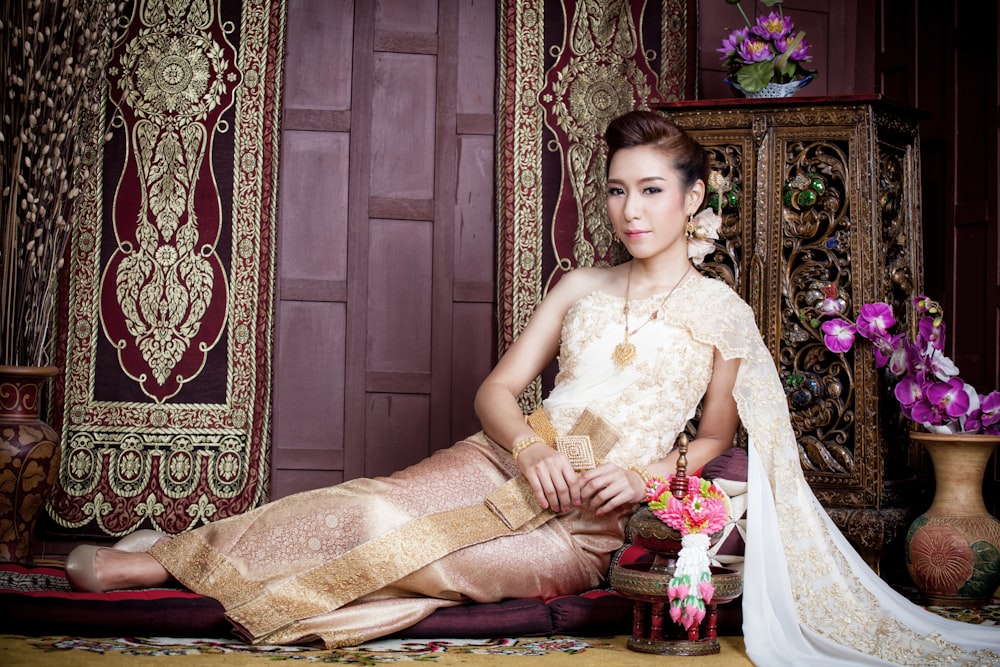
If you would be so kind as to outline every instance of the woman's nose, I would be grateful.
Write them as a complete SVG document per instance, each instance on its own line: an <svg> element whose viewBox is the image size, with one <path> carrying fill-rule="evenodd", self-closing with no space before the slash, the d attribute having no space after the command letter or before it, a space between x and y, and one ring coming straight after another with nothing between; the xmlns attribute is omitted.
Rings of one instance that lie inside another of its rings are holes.
<svg viewBox="0 0 1000 667"><path fill-rule="evenodd" d="M634 220L641 216L641 207L639 199L636 195L630 194L626 196L625 205L623 211L626 220Z"/></svg>

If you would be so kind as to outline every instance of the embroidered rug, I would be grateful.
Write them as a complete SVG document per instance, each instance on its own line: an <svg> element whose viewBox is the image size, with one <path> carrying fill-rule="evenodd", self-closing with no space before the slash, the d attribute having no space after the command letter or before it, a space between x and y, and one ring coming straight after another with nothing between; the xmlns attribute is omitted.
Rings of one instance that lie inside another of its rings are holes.
<svg viewBox="0 0 1000 667"><path fill-rule="evenodd" d="M89 665L89 659L100 660L100 665L107 666L117 659L129 659L128 665L143 664L142 657L152 658L146 662L162 665L167 657L179 665L221 664L246 665L255 660L291 660L313 663L372 665L414 661L445 665L511 664L507 658L536 659L539 666L574 665L612 665L616 667L663 667L671 665L691 665L691 656L663 656L640 653L627 649L627 636L599 638L580 638L565 636L471 640L444 639L417 641L403 639L379 641L348 649L322 650L299 647L263 647L218 640L180 640L168 638L116 638L95 640L64 637L26 638L0 634L0 658L7 667L34 666ZM696 658L698 667L752 667L740 637L719 637L720 653Z"/></svg>
<svg viewBox="0 0 1000 667"><path fill-rule="evenodd" d="M696 97L697 5L693 0L650 0L646 2L588 2L584 0L501 0L497 7L500 26L498 74L497 183L499 338L501 354L518 335L545 291L564 272L573 268L612 262L612 230L606 214L602 187L605 154L602 136L609 120L629 110ZM529 409L538 401L541 384L526 392Z"/></svg>
<svg viewBox="0 0 1000 667"><path fill-rule="evenodd" d="M59 483L46 509L51 520L75 536L119 536L145 524L171 534L250 509L264 501L268 491L275 220L281 72L285 27L285 0L131 0L123 4L120 35L104 73L106 104L84 127L94 137L89 154L93 178L85 184L75 211L57 364L67 371L57 384L55 427L61 430L63 450Z"/></svg>

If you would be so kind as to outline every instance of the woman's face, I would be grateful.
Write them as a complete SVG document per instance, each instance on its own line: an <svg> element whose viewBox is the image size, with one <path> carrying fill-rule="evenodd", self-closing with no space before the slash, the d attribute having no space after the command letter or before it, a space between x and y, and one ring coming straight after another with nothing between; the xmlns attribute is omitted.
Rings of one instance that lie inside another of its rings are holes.
<svg viewBox="0 0 1000 667"><path fill-rule="evenodd" d="M662 151L650 146L637 146L618 150L610 163L607 187L607 209L615 231L633 257L648 258L665 251L682 252L687 256L685 229L688 216L696 212L704 194L704 184L700 180L689 190L685 190L680 174L672 167L669 159Z"/></svg>

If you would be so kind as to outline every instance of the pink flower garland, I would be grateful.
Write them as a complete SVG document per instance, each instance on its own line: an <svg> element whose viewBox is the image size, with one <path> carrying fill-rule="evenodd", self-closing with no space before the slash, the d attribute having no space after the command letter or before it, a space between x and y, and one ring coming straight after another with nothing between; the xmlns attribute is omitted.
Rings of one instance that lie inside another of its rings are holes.
<svg viewBox="0 0 1000 667"><path fill-rule="evenodd" d="M715 589L711 579L710 562L707 552L711 542L710 536L722 529L730 520L731 508L728 498L721 489L709 481L693 476L686 477L687 489L682 498L678 499L670 492L670 482L674 476L670 476L666 481L658 477L651 478L646 488L646 498L650 509L655 516L682 534L682 545L672 577L668 585L669 611L671 618L688 630L699 625L706 615L706 604L711 602Z"/></svg>

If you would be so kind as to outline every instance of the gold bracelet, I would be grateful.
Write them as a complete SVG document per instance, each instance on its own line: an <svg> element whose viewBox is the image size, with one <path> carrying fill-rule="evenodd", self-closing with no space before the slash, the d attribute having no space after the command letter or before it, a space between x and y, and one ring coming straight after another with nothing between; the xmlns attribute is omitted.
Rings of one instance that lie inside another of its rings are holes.
<svg viewBox="0 0 1000 667"><path fill-rule="evenodd" d="M536 443L542 443L545 441L540 437L536 433L517 442L512 448L511 453L513 460L517 462L519 455L527 448Z"/></svg>
<svg viewBox="0 0 1000 667"><path fill-rule="evenodd" d="M644 487L650 482L651 476L647 469L641 466L637 465L633 465L628 468L628 470L632 471L639 475L643 483Z"/></svg>

